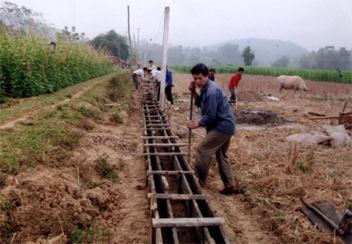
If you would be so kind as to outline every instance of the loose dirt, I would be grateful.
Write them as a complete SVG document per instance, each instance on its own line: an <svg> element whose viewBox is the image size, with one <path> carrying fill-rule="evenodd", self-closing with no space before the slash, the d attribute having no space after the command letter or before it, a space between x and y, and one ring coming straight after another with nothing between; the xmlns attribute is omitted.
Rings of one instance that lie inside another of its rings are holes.
<svg viewBox="0 0 352 244"><path fill-rule="evenodd" d="M264 126L271 127L281 125L289 122L289 121L273 112L274 111L262 111L258 110L242 109L233 109L234 117L235 115L235 120L237 124L250 124Z"/></svg>

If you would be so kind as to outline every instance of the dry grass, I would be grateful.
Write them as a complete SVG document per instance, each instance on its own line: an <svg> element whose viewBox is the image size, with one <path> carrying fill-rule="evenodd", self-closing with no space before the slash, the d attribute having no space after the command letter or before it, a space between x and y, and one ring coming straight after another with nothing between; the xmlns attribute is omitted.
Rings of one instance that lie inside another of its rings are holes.
<svg viewBox="0 0 352 244"><path fill-rule="evenodd" d="M352 187L351 148L343 148L333 149L326 145L322 145L315 147L305 147L282 140L289 135L314 131L321 131L324 124L336 124L338 120L326 120L312 121L303 116L305 111L313 111L323 113L327 115L338 115L347 99L352 96L352 85L306 81L310 93L285 91L280 94L274 77L245 75L239 86L239 91L254 91L264 96L268 93L281 99L277 102L268 101L260 102L239 102L238 107L244 109L271 110L293 122L302 125L297 127L269 128L258 130L237 129L237 134L232 140L229 152L229 156L233 164L233 170L240 184L245 187L245 197L252 206L260 206L264 227L278 235L281 243L340 243L339 239L322 233L314 227L308 219L299 209L302 205L300 197L311 203L329 202L342 212L346 210L352 197ZM189 100L188 83L191 79L191 75L175 75L175 88L172 92L177 92L180 99ZM218 74L215 81L228 93L227 86L232 74ZM195 137L194 144L198 143L202 139ZM346 110L352 109L351 103ZM180 103L175 106L182 106Z"/></svg>

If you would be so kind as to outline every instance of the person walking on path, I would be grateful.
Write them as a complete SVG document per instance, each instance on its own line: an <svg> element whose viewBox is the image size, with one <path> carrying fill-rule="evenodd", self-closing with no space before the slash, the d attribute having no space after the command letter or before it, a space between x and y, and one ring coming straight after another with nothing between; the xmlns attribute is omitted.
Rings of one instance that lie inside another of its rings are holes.
<svg viewBox="0 0 352 244"><path fill-rule="evenodd" d="M236 90L240 80L241 80L242 76L244 72L244 70L241 66L239 69L238 67L238 71L231 79L229 85L229 89L231 93L231 96L230 101L234 103L236 103L236 95L235 90Z"/></svg>
<svg viewBox="0 0 352 244"><path fill-rule="evenodd" d="M171 102L172 106L173 104L172 89L173 85L172 78L172 73L169 69L167 64L166 68L166 72L165 87L165 93L167 97L167 100Z"/></svg>
<svg viewBox="0 0 352 244"><path fill-rule="evenodd" d="M194 129L200 127L205 127L207 133L204 139L197 146L194 165L195 173L201 186L205 187L212 159L212 155L216 154L216 160L219 166L219 170L221 178L225 186L226 187L219 192L225 194L238 193L239 191L235 183L230 161L227 155L228 150L230 145L231 137L236 134L236 128L235 119L226 94L216 83L209 79L209 72L207 66L201 63L194 66L191 71L194 80L190 83L189 88L192 92L195 103L196 106L201 108L202 119L197 122L190 120L186 123L189 129ZM196 87L200 88L200 95L196 93Z"/></svg>
<svg viewBox="0 0 352 244"><path fill-rule="evenodd" d="M142 81L146 81L149 80L145 78L145 76L148 72L148 70L145 66L142 71L142 69L138 69L133 72L132 74L132 78L134 83L135 89L138 89L138 81L137 77L140 76L142 79Z"/></svg>
<svg viewBox="0 0 352 244"><path fill-rule="evenodd" d="M216 69L215 68L211 68L209 71L209 79L213 81L215 81L215 77L214 74L216 73Z"/></svg>

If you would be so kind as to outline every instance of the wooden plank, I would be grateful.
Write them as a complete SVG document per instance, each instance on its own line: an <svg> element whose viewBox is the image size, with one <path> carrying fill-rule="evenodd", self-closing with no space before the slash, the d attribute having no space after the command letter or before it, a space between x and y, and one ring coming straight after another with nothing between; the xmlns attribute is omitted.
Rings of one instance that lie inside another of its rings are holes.
<svg viewBox="0 0 352 244"><path fill-rule="evenodd" d="M222 225L225 223L224 219L219 217L214 217L216 218L172 218L174 219L160 218L159 219L153 218L152 221L152 225L154 228L171 227L189 227L210 226L217 226Z"/></svg>
<svg viewBox="0 0 352 244"><path fill-rule="evenodd" d="M151 144L144 144L144 147L182 147L187 146L187 144L181 143L176 143L172 144L174 143L169 144L161 143L155 143Z"/></svg>
<svg viewBox="0 0 352 244"><path fill-rule="evenodd" d="M149 127L151 128L142 128L142 131L148 131L146 130L156 131L169 130L173 129L171 127L161 128Z"/></svg>
<svg viewBox="0 0 352 244"><path fill-rule="evenodd" d="M163 119L167 119L165 117L164 115L145 115L146 118L157 118L164 117Z"/></svg>
<svg viewBox="0 0 352 244"><path fill-rule="evenodd" d="M155 233L156 231L155 236L155 243L158 244L162 244L163 242L161 228L156 228ZM156 209L155 214L155 218L152 218L152 228L153 226L153 220L155 219L159 219L159 213Z"/></svg>
<svg viewBox="0 0 352 244"><path fill-rule="evenodd" d="M151 152L149 153L141 153L137 155L140 156L184 156L188 155L188 153L176 152L167 152L163 153L159 152Z"/></svg>
<svg viewBox="0 0 352 244"><path fill-rule="evenodd" d="M338 119L340 118L335 116L331 116L329 117L311 117L307 119L312 120L328 119Z"/></svg>
<svg viewBox="0 0 352 244"><path fill-rule="evenodd" d="M180 137L176 136L141 136L141 139L177 139Z"/></svg>
<svg viewBox="0 0 352 244"><path fill-rule="evenodd" d="M154 127L152 126L157 127L168 126L169 128L170 124L146 124L147 127ZM150 121L153 122L155 121Z"/></svg>
<svg viewBox="0 0 352 244"><path fill-rule="evenodd" d="M176 194L158 193L148 193L148 198L166 199L179 200L208 200L210 196L206 195L202 195L186 194Z"/></svg>
<svg viewBox="0 0 352 244"><path fill-rule="evenodd" d="M166 175L174 175L189 174L194 174L194 171L147 171L147 175L157 174Z"/></svg>

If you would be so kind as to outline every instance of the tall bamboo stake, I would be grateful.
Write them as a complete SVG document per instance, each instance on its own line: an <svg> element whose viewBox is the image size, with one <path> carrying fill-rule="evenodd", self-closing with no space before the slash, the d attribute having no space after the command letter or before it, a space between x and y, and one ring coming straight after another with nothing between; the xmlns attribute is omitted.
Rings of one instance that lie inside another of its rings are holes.
<svg viewBox="0 0 352 244"><path fill-rule="evenodd" d="M193 130L189 129L189 135L188 150L188 162L190 165L190 159L191 143L192 131ZM191 91L190 109L190 120L192 120L193 104L193 91Z"/></svg>
<svg viewBox="0 0 352 244"><path fill-rule="evenodd" d="M130 29L130 18L129 5L127 6L128 12L128 33L129 37L130 51L130 67L131 71L133 71L132 66L133 62L132 64L132 46L131 42Z"/></svg>

